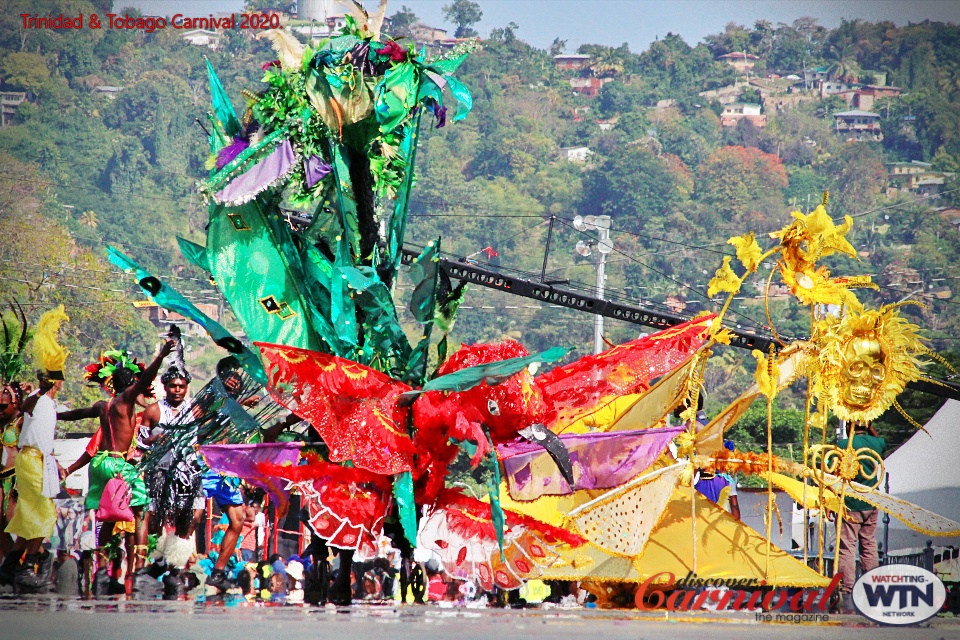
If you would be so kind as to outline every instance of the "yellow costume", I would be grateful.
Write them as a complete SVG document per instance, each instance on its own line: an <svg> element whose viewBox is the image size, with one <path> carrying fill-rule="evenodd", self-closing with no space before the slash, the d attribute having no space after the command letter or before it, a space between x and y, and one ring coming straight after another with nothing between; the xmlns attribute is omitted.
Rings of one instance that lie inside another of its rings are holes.
<svg viewBox="0 0 960 640"><path fill-rule="evenodd" d="M30 446L21 450L15 461L15 470L17 481L18 500L14 516L4 531L25 539L46 538L50 536L56 523L56 511L53 500L42 495L44 472L43 454Z"/></svg>

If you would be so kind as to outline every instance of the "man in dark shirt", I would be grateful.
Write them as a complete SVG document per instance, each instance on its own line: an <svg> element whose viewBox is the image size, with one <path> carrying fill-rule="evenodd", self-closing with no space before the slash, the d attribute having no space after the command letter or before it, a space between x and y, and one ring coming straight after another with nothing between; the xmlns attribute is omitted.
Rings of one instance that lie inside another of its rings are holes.
<svg viewBox="0 0 960 640"><path fill-rule="evenodd" d="M878 549L875 535L877 526L878 512L873 506L861 500L849 496L845 498L846 516L841 525L839 552L839 563L844 610L852 610L851 594L856 578L856 563L858 548L863 572L870 571L879 565ZM877 435L871 423L865 425L856 422L853 426L853 449L869 448L882 457L885 447L885 441ZM862 482L867 480L864 473L872 474L874 470L874 461L865 460L855 481ZM848 444L848 439L840 439L836 444L844 450Z"/></svg>

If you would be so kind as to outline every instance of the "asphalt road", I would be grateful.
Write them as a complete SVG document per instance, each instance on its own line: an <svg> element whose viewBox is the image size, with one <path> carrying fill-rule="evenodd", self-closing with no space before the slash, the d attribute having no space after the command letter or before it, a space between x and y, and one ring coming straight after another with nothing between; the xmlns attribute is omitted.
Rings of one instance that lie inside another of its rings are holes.
<svg viewBox="0 0 960 640"><path fill-rule="evenodd" d="M349 640L426 640L434 637L449 640L540 638L545 640L590 639L669 640L689 638L699 640L809 640L845 640L849 638L896 640L960 638L960 621L938 619L924 628L877 628L858 616L833 616L826 624L758 623L752 614L684 614L656 615L625 611L551 610L474 610L421 607L355 606L349 609L282 607L228 607L173 603L64 601L51 598L20 601L0 600L0 638L49 640L60 639L132 640L137 638L189 640L295 640L299 638Z"/></svg>

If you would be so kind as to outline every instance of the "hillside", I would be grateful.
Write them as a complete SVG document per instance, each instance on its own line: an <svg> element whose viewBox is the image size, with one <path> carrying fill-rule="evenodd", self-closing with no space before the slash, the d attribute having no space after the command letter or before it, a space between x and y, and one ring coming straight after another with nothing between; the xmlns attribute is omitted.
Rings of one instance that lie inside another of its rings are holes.
<svg viewBox="0 0 960 640"><path fill-rule="evenodd" d="M607 262L607 296L692 314L718 308L706 295L706 283L730 249L725 239L747 231L767 232L780 227L792 209L807 210L829 190L832 215L855 217L852 240L860 252L860 264L837 264L840 274L871 273L881 288L863 296L875 303L912 299L928 305L905 310L933 336L933 345L951 356L960 327L956 281L960 235L949 208L960 203L960 26L848 22L831 31L806 18L789 25L728 26L725 32L691 45L672 33L640 52L594 45L580 47L581 62L561 68L562 41L551 52L533 48L515 37L513 26L495 29L457 74L474 95L474 110L466 121L439 129L423 126L408 242L417 246L440 236L445 253L496 263L505 273L540 275L551 215L555 218L545 277L579 289L595 286L592 263L575 252L577 241L590 239L571 225L575 215L611 215L613 248ZM194 185L205 173L205 134L197 123L208 106L204 56L215 66L235 104L242 104L241 89L258 89L262 64L275 58L267 45L240 31L225 31L216 50L187 43L178 31L23 31L14 19L22 11L104 12L111 1L17 2L0 19L0 91L27 94L0 132L0 290L29 304L32 317L55 302L65 302L74 319L68 330L76 366L90 361L102 347L125 345L144 356L156 331L130 303L140 298L134 285L102 260L106 243L117 245L198 302L219 303L206 275L187 265L176 249L175 235L202 242L206 213ZM592 317L474 288L466 300L453 336L462 342L514 337L533 350L564 343L587 353L592 345ZM742 389L754 362L746 352L719 352L708 381L712 409ZM880 127L865 137L839 132L833 113L848 111L868 93ZM773 301L770 312L781 335L802 336L808 323L805 310L784 297ZM759 287L738 300L729 319L745 329L767 325ZM924 172L915 191L941 191L937 199L893 187L911 187L910 177L890 177L896 166ZM612 343L636 337L639 328L607 320L605 334ZM905 399L921 421L934 410L926 397ZM762 118L738 114L730 104L759 104ZM886 427L899 440L909 429L893 416ZM195 357L209 365L216 356L197 341ZM80 402L81 388L74 381L65 397ZM800 409L798 396L785 396L786 409ZM821 86L847 91L828 96ZM753 67L737 67L738 54Z"/></svg>

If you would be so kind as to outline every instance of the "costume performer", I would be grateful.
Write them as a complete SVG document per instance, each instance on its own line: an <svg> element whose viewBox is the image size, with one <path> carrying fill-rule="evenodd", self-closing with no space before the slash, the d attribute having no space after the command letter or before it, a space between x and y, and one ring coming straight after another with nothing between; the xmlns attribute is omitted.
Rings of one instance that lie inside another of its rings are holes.
<svg viewBox="0 0 960 640"><path fill-rule="evenodd" d="M215 500L219 508L228 516L229 524L220 545L220 551L213 570L206 584L225 591L232 586L225 572L229 560L233 556L242 530L244 517L244 498L240 488L240 478L225 476L208 469L203 476L202 482L204 491L207 497ZM223 386L230 395L239 395L243 383L239 371L235 370L227 373L223 380ZM253 406L259 401L259 397L250 397L242 403L248 406Z"/></svg>
<svg viewBox="0 0 960 640"><path fill-rule="evenodd" d="M34 352L41 369L38 373L39 390L23 402L23 425L19 439L19 450L15 464L18 498L16 511L5 531L18 537L0 569L0 582L13 583L17 589L36 592L45 589L48 585L44 577L52 563L52 555L47 551L42 558L40 552L43 539L50 536L56 523L56 510L52 499L60 492L60 480L66 474L52 455L57 421L55 397L64 382L63 367L69 352L57 342L57 333L62 322L69 319L61 306L41 316L34 338Z"/></svg>
<svg viewBox="0 0 960 640"><path fill-rule="evenodd" d="M176 451L168 451L154 468L144 468L144 476L151 498L150 506L145 516L147 529L156 529L160 535L154 555L160 565L169 567L171 573L164 580L167 595L178 597L183 593L182 581L176 575L186 565L196 550L192 536L203 513L205 498L201 482L204 466L199 454L192 446L178 456ZM146 455L162 437L167 427L190 420L193 406L188 396L189 385L192 380L182 359L182 347L178 340L175 361L161 377L165 395L160 401L148 407L141 419L139 445ZM173 525L173 533L167 532L164 525Z"/></svg>
<svg viewBox="0 0 960 640"><path fill-rule="evenodd" d="M149 495L137 468L125 459L133 445L136 428L136 399L142 394L148 394L164 358L174 349L174 340L168 340L163 345L154 360L144 369L124 352L118 351L103 354L97 376L104 380L116 395L107 402L94 405L98 410L102 437L98 452L90 462L89 475L89 488L86 500L86 509L99 509L106 482L119 475L127 484L131 493L130 505L134 513L134 536L127 536L128 575L126 587L128 595L132 593L134 576L144 565L147 547L147 531L143 524L143 508L149 504Z"/></svg>
<svg viewBox="0 0 960 640"><path fill-rule="evenodd" d="M13 545L12 537L3 531L9 522L15 503L15 462L18 452L18 443L20 430L22 423L22 409L24 398L32 393L32 385L21 382L20 378L27 368L23 358L24 349L29 342L28 326L25 314L19 304L10 303L20 327L19 336L8 324L6 318L0 318L3 328L3 341L0 353L0 383L2 387L0 394L0 446L2 446L2 459L0 459L0 559L7 554Z"/></svg>
<svg viewBox="0 0 960 640"><path fill-rule="evenodd" d="M151 446L140 464L149 478L160 468L175 468L179 474L187 464L191 475L190 492L196 491L198 480L202 485L203 495L216 500L219 507L230 519L213 572L207 583L225 591L230 586L225 570L235 550L244 520L244 501L239 478L221 475L209 469L203 460L197 457L197 445L246 443L261 436L261 427L283 411L271 402L251 414L245 408L259 403L259 385L252 376L246 375L239 359L228 357L217 364L217 376L204 386L191 401L191 408L163 426L165 431ZM176 510L162 495L156 506L167 518L172 517L186 539L193 534L196 520L184 517L179 525ZM180 544L168 536L163 545ZM184 532L181 522L191 525ZM190 504L180 503L189 510ZM178 552L172 548L167 554Z"/></svg>

